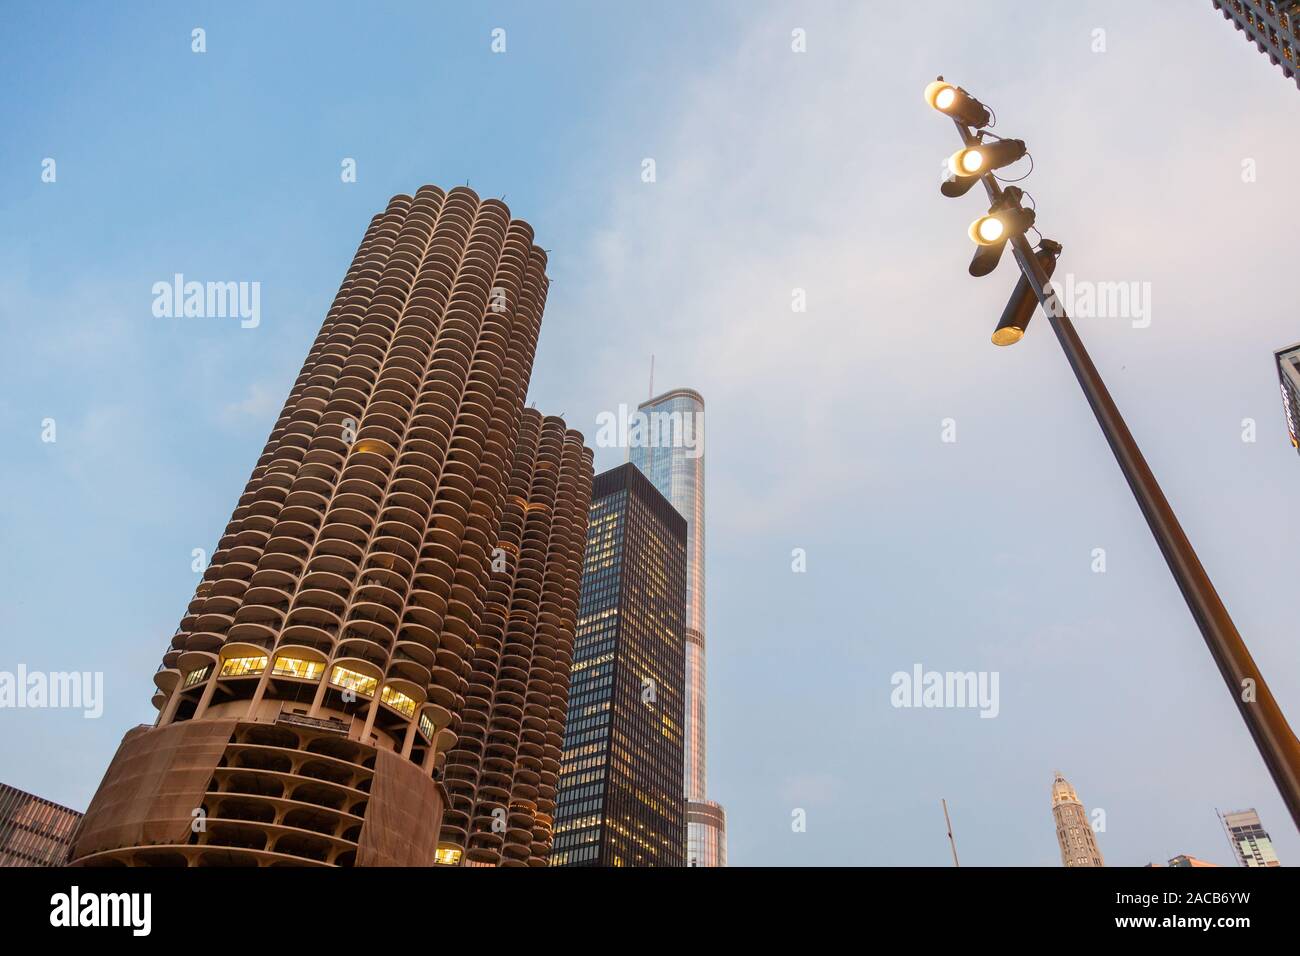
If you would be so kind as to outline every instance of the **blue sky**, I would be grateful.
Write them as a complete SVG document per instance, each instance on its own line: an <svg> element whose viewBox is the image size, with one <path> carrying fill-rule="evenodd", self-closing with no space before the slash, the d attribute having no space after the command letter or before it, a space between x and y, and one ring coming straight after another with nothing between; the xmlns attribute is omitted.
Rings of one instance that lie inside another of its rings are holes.
<svg viewBox="0 0 1300 956"><path fill-rule="evenodd" d="M1015 276L1009 262L983 281L965 275L976 192L958 203L938 196L939 161L957 146L952 128L923 105L922 87L940 71L997 107L1000 133L1027 139L1037 167L1028 181L1044 232L1065 244L1058 276L1150 284L1151 323L1080 317L1079 329L1247 641L1293 721L1300 721L1300 655L1295 610L1300 462L1286 441L1271 350L1300 339L1300 320L1285 290L1293 258L1298 91L1205 2L1095 2L1029 18L1013 4L755 3L579 4L66 4L10 6L0 94L0 310L10 358L0 395L5 462L0 474L0 669L104 671L107 701L98 721L65 711L0 710L0 780L84 809L123 731L152 717L150 676L196 585L190 551L214 546L369 219L392 194L467 182L533 224L553 276L530 398L594 438L596 415L645 398L651 353L658 387L694 386L708 401L709 774L711 795L727 806L733 864L948 864L940 798L948 798L963 863L1058 865L1048 794L1057 767L1107 819L1098 841L1110 865L1137 865L1183 853L1230 862L1213 808L1258 807L1285 863L1300 863L1298 839L1043 318L1014 349L995 349L987 340ZM179 272L195 279L261 283L261 324L153 317L151 287ZM892 708L890 675L919 663L929 670L999 672L1000 713ZM623 451L597 448L598 469L621 463ZM207 53L190 52L192 28L206 29ZM357 160L358 182L340 182L343 159ZM791 572L793 548L807 551L807 573ZM791 30L806 30L807 53L791 51ZM791 312L792 289L806 290L807 312ZM57 182L40 181L44 158L56 159ZM40 441L44 418L57 421L57 442ZM807 832L791 832L793 809L807 811ZM506 30L506 53L490 52L495 27ZM1245 418L1257 421L1258 442L1241 441ZM1106 549L1106 573L1091 571L1094 548ZM957 442L940 441L943 420L956 421ZM656 182L641 181L643 159L655 159Z"/></svg>

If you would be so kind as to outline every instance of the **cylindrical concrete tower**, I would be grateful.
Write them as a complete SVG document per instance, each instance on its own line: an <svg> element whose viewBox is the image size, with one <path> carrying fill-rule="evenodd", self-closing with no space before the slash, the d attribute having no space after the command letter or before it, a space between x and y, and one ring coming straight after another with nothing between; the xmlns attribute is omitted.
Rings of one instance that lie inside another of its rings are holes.
<svg viewBox="0 0 1300 956"><path fill-rule="evenodd" d="M533 647L533 631L547 651L523 662L502 653L511 678L483 741L495 789L478 784L479 797L504 803L510 813L505 839L530 834L511 858L525 863L546 841L546 785L567 695L563 642L571 640L580 566L591 452L556 420L529 414L521 448L520 425L548 283L545 254L502 202L425 185L413 197L396 195L369 228L155 679L158 723L128 733L88 811L71 858L86 865L428 865L434 861L447 793L439 779L446 756L462 731L480 741L479 713L465 720L478 641L515 633L502 652ZM518 553L494 564L494 557L533 508L555 515L533 538L526 522ZM500 567L528 580L504 617L493 594ZM528 767L506 772L522 754Z"/></svg>
<svg viewBox="0 0 1300 956"><path fill-rule="evenodd" d="M551 846L589 505L592 491L593 455L578 432L566 429L563 421L526 408L508 482L507 498L484 612L474 652L458 741L448 755L445 777L449 797L438 854L439 862L469 865L546 865Z"/></svg>

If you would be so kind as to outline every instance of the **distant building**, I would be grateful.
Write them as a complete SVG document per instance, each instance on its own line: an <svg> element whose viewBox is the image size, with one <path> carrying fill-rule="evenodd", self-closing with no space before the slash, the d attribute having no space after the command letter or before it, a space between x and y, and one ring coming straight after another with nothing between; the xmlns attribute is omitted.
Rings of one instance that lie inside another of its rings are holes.
<svg viewBox="0 0 1300 956"><path fill-rule="evenodd" d="M1256 811L1254 808L1221 814L1221 819L1234 849L1239 865L1246 867L1275 867L1281 865L1268 834L1264 829Z"/></svg>
<svg viewBox="0 0 1300 956"><path fill-rule="evenodd" d="M1052 808L1063 865L1067 867L1098 867L1105 865L1086 811L1071 784L1057 770L1052 788Z"/></svg>
<svg viewBox="0 0 1300 956"><path fill-rule="evenodd" d="M1285 419L1290 440L1293 446L1300 452L1300 342L1275 352Z"/></svg>
<svg viewBox="0 0 1300 956"><path fill-rule="evenodd" d="M592 490L559 785L551 866L686 866L687 803L682 788L684 752L684 635L686 623L687 521L633 464L628 463L595 477Z"/></svg>
<svg viewBox="0 0 1300 956"><path fill-rule="evenodd" d="M1285 76L1300 85L1300 79L1297 75L1297 61L1300 57L1300 2L1263 2L1259 0L1213 0L1214 7L1255 45L1260 52L1268 56L1272 64L1281 68Z"/></svg>
<svg viewBox="0 0 1300 956"><path fill-rule="evenodd" d="M58 867L66 864L73 834L82 817L81 813L7 785L0 783L0 867Z"/></svg>
<svg viewBox="0 0 1300 956"><path fill-rule="evenodd" d="M1202 860L1198 858L1183 854L1170 859L1167 865L1171 867L1219 867L1219 865ZM1149 863L1144 868L1159 868L1165 866L1165 864Z"/></svg>

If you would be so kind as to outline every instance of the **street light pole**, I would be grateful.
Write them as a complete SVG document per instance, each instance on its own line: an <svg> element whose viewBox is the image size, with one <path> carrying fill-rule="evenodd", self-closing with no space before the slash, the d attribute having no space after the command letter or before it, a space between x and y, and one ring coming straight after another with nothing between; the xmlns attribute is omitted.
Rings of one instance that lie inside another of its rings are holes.
<svg viewBox="0 0 1300 956"><path fill-rule="evenodd" d="M1162 491L1055 292L1046 273L1023 233L1011 236L1010 243L1021 272L1032 287L1166 561L1236 705L1297 827L1300 828L1300 745ZM1003 195L992 170L980 178L992 202ZM978 142L963 123L953 120L968 148Z"/></svg>

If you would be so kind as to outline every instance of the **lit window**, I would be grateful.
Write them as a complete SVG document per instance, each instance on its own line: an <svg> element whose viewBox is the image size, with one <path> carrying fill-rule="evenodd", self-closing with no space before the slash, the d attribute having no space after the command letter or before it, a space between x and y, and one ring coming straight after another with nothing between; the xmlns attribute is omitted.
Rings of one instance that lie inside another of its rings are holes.
<svg viewBox="0 0 1300 956"><path fill-rule="evenodd" d="M319 662L287 657L281 657L276 660L273 670L273 674L279 676L287 676L306 679L315 679L322 673L324 665Z"/></svg>
<svg viewBox="0 0 1300 956"><path fill-rule="evenodd" d="M462 855L463 850L453 847L439 847L435 853L435 863L445 865L456 865L459 861Z"/></svg>
<svg viewBox="0 0 1300 956"><path fill-rule="evenodd" d="M249 656L251 657L231 658L224 661L220 673L222 677L235 677L260 674L265 670L268 660L267 656Z"/></svg>
<svg viewBox="0 0 1300 956"><path fill-rule="evenodd" d="M185 679L185 686L190 687L203 681L207 676L210 670L210 666L206 665L189 672Z"/></svg>
<svg viewBox="0 0 1300 956"><path fill-rule="evenodd" d="M419 721L419 730L427 739L432 740L436 732L434 724L427 714L421 714Z"/></svg>
<svg viewBox="0 0 1300 956"><path fill-rule="evenodd" d="M413 698L386 685L381 692L381 701L408 717L414 714L416 703Z"/></svg>
<svg viewBox="0 0 1300 956"><path fill-rule="evenodd" d="M332 672L330 680L332 684L352 690L359 694L369 697L373 697L377 687L377 679L341 666L336 665Z"/></svg>

